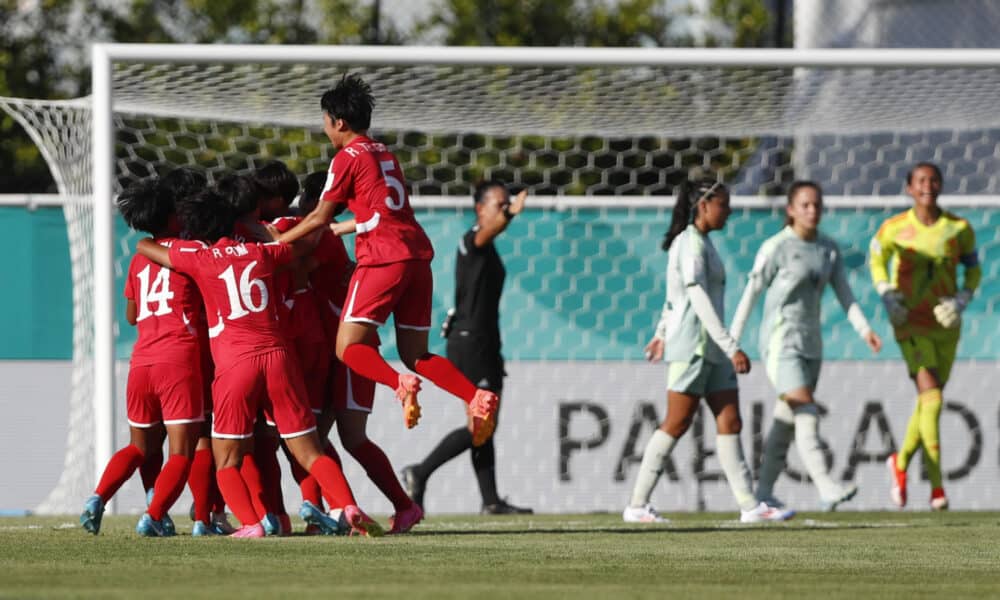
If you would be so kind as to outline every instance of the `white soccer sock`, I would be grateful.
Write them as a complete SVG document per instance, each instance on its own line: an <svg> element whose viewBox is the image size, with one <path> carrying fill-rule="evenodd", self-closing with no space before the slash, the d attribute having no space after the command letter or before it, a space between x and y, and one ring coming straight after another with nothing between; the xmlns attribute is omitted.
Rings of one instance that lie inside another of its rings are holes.
<svg viewBox="0 0 1000 600"><path fill-rule="evenodd" d="M675 446L677 439L658 428L654 432L645 449L631 498L630 507L642 507L648 503L652 492L664 468L665 460Z"/></svg>
<svg viewBox="0 0 1000 600"><path fill-rule="evenodd" d="M818 424L819 420L818 407L813 403L798 406L794 411L795 434L796 446L807 472L819 491L821 498L825 500L834 500L841 494L841 488L829 475L825 458L818 436Z"/></svg>
<svg viewBox="0 0 1000 600"><path fill-rule="evenodd" d="M785 401L778 399L775 405L773 422L765 442L764 454L758 477L756 493L758 499L762 500L773 496L773 486L785 466L788 449L794 435L794 414L789 406Z"/></svg>
<svg viewBox="0 0 1000 600"><path fill-rule="evenodd" d="M750 470L745 460L739 434L716 434L716 453L734 495L741 510L745 511L753 509L758 503L753 493Z"/></svg>

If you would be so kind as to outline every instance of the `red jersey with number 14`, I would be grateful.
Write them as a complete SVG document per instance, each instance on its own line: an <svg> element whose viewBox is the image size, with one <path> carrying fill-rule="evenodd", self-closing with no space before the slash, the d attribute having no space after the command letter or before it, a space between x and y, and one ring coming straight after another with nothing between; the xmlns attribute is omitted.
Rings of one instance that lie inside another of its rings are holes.
<svg viewBox="0 0 1000 600"><path fill-rule="evenodd" d="M173 364L197 369L200 364L199 333L205 329L201 296L194 282L189 277L161 266L137 253L131 260L124 290L125 297L135 302L137 307L136 326L138 335L132 352L131 361L132 366L147 366L164 363ZM175 246L200 247L200 243L185 241L174 238L162 238L154 241L170 249Z"/></svg>
<svg viewBox="0 0 1000 600"><path fill-rule="evenodd" d="M190 275L197 284L205 301L212 354L218 373L230 368L242 358L281 348L287 348L287 343L279 327L276 308L281 296L274 284L274 273L279 266L289 263L294 258L292 248L284 243L241 243L228 238L221 238L213 246L196 248L170 248L170 259L174 270Z"/></svg>
<svg viewBox="0 0 1000 600"><path fill-rule="evenodd" d="M395 156L381 143L359 135L333 157L324 192L321 197L323 201L345 204L354 215L357 224L355 253L358 265L372 266L414 260L429 260L433 258L433 246L416 219L409 202L402 170Z"/></svg>

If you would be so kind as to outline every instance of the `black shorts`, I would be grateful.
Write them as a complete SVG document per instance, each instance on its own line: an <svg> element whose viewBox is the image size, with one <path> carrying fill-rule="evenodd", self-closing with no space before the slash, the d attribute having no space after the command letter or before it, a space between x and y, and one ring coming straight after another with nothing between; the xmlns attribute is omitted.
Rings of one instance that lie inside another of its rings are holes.
<svg viewBox="0 0 1000 600"><path fill-rule="evenodd" d="M451 331L448 338L446 351L448 359L477 387L489 390L499 395L503 387L503 379L506 375L504 368L504 360L500 352L500 344L498 340L478 338L470 332L461 330Z"/></svg>

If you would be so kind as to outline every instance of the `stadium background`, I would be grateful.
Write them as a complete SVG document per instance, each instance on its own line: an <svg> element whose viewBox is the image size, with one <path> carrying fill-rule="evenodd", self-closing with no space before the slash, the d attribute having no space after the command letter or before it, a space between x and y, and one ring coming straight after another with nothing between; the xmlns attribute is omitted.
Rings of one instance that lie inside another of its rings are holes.
<svg viewBox="0 0 1000 600"><path fill-rule="evenodd" d="M668 220L668 208L530 209L500 242L509 277L502 309L506 356L511 362L507 396L524 404L521 412L506 406L500 436L501 490L517 502L534 504L543 510L611 510L621 507L630 483L628 456L638 455L650 428L649 410L662 411L663 368L641 364L641 351L662 304L665 255L657 249ZM881 333L888 330L862 264L868 241L880 221L899 208L877 207L875 198L900 195L906 168L918 159L935 160L945 168L945 205L970 218L978 233L985 282L968 312L954 381L946 396L954 404L944 419L946 470L960 472L973 456L975 464L950 491L957 508L995 508L1000 478L1000 439L995 401L989 386L997 354L998 250L998 132L986 130L861 138L757 139L746 151L753 157L724 174L737 195L775 194L793 177L819 179L829 195L852 197L860 205L828 211L822 228L838 240L847 254L851 285ZM68 245L60 209L27 206L0 207L0 220L13 237L4 279L27 286L29 293L5 296L0 326L9 334L0 339L0 367L9 395L0 452L16 457L28 443L41 451L15 467L14 479L24 484L0 491L0 508L30 508L43 499L62 469L73 319ZM912 397L892 342L876 360L868 356L829 295L824 306L826 357L831 360L818 395L830 411L821 429L831 444L837 472L843 473L856 451L872 455L854 471L874 483L864 486L856 508L886 507L879 457L900 437ZM813 11L796 2L796 47L992 46L996 8L988 2L975 2L968 12L950 10L948 2L877 3L842 0ZM686 508L731 509L731 500L711 461L711 424L707 437L695 435L674 456L679 482L660 486L653 501L666 510ZM780 209L756 204L737 209L726 231L714 237L728 268L727 304L730 314L742 289L742 279L760 242L781 226ZM655 150L638 169L613 157L645 153L642 140L630 140L625 147L577 145L566 152L586 155L582 194L604 196L610 204L616 194L656 193L656 185L630 180L615 182L615 174L658 170ZM426 423L412 437L399 439L398 416L390 409L376 414L377 437L398 467L421 455L460 416L453 402L429 398ZM419 214L437 246L435 312L438 319L451 302L454 240L471 222L471 211L439 207ZM450 484L427 500L432 511L469 511L478 508L465 463L456 460L436 477ZM746 447L756 449L770 413L771 394L759 368L743 385ZM789 500L816 504L808 484L791 484ZM138 485L130 483L121 503L127 511L139 509ZM132 329L119 323L119 357L126 357ZM756 315L743 344L756 357ZM407 176L419 193L421 181L439 178L439 171ZM523 172L514 167L494 173L519 183ZM547 189L535 182L534 193L567 193L567 189ZM881 410L894 437L878 428ZM802 159L797 165L787 159L793 147ZM393 355L391 334L386 337L387 353ZM539 389L558 391L539 399ZM717 140L714 154L726 154Z"/></svg>

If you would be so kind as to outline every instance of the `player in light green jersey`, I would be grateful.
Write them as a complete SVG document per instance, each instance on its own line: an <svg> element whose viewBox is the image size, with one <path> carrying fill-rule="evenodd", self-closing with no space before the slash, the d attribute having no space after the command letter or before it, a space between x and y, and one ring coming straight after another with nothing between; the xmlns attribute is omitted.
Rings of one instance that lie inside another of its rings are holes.
<svg viewBox="0 0 1000 600"><path fill-rule="evenodd" d="M739 506L741 522L789 519L794 513L777 509L757 501L752 490L752 481L740 441L742 424L738 402L737 373L749 373L751 362L722 325L725 268L707 234L723 228L730 213L729 193L725 186L713 179L681 185L663 247L668 252L667 299L656 335L645 349L651 361L665 357L669 363L666 417L646 446L630 503L622 513L625 522L663 522L650 504L651 493L677 440L688 430L703 397L714 414L717 428L716 454Z"/></svg>
<svg viewBox="0 0 1000 600"><path fill-rule="evenodd" d="M830 511L856 495L856 485L841 486L829 475L818 433L819 411L814 397L822 360L821 315L822 294L828 284L832 287L852 326L875 353L881 349L881 340L872 330L852 294L845 275L842 254L836 242L818 231L822 208L822 191L817 183L799 180L791 185L788 195L786 227L765 241L759 250L731 328L732 335L738 340L760 294L766 290L763 317L760 329L760 349L769 379L779 395L774 411L774 420L766 441L763 462L758 478L757 497L771 505L780 506L773 493L774 483L785 466L788 448L793 438L808 475L818 489L822 508Z"/></svg>

